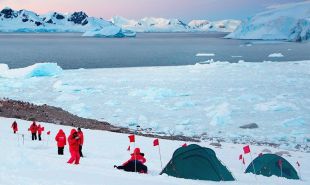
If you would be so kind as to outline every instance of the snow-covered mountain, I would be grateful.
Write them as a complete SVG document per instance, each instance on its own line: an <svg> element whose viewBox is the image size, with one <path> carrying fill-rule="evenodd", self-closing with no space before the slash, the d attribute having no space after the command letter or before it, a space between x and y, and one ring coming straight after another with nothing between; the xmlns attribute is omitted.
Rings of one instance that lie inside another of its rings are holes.
<svg viewBox="0 0 310 185"><path fill-rule="evenodd" d="M129 32L126 30L124 30L116 26L112 23L101 18L89 17L86 13L81 11L68 14L64 14L53 12L43 15L39 15L31 11L23 10L16 11L9 8L4 8L0 13L0 32L81 32L101 30L105 30L106 35L101 36L113 37L126 36L123 32ZM117 27L119 31L116 35L115 32L109 32L111 27Z"/></svg>
<svg viewBox="0 0 310 185"><path fill-rule="evenodd" d="M240 25L241 21L237 20L227 19L229 20L210 21L206 20L193 20L187 25L192 29L198 31L207 31L226 32L232 32Z"/></svg>
<svg viewBox="0 0 310 185"><path fill-rule="evenodd" d="M302 41L310 39L310 0L305 2L293 3L271 7L268 11L263 12L256 15L243 22L235 31L227 36L227 38L246 39L252 39L275 40Z"/></svg>
<svg viewBox="0 0 310 185"><path fill-rule="evenodd" d="M206 31L229 32L234 31L241 21L237 20L227 20L213 21L213 22L206 20L193 20L187 24L177 19L171 19L159 18L149 17L138 20L128 19L118 16L116 16L111 19L111 22L120 27L138 32L187 32Z"/></svg>
<svg viewBox="0 0 310 185"><path fill-rule="evenodd" d="M118 16L116 16L111 19L111 22L118 26L123 28L125 29L132 30L138 32L186 32L191 31L188 25L185 23L177 19L170 19L160 18L148 17L138 20L131 20Z"/></svg>

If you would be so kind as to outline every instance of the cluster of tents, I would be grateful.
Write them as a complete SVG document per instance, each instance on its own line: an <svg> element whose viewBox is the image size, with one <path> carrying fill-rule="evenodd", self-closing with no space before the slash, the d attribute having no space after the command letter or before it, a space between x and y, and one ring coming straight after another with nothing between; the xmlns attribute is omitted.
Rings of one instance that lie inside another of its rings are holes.
<svg viewBox="0 0 310 185"><path fill-rule="evenodd" d="M180 178L191 179L205 180L218 181L234 181L235 179L230 171L221 162L216 156L215 152L212 149L200 146L195 144L191 144L186 147L181 147L176 150L173 155L171 159L161 173ZM257 175L261 175L269 177L273 175L280 177L284 177L288 179L299 179L298 174L292 165L286 160L282 157L275 154L263 154L254 159L250 164L245 171L245 173L252 173ZM282 161L280 166L278 161ZM254 164L255 168L252 168Z"/></svg>

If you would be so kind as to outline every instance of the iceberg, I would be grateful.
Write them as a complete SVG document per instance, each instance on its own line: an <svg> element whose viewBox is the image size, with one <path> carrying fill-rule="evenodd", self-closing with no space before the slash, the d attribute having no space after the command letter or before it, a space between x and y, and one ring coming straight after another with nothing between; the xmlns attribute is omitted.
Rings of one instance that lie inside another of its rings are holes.
<svg viewBox="0 0 310 185"><path fill-rule="evenodd" d="M0 64L0 77L5 78L23 78L42 77L48 77L60 75L62 71L62 68L60 67L55 63L37 63L35 64L24 68L10 69L5 65L7 64Z"/></svg>
<svg viewBox="0 0 310 185"><path fill-rule="evenodd" d="M245 21L233 32L226 36L226 38L239 39L250 39L273 40L300 41L309 40L310 36L310 1L305 2L293 3L281 5L270 7L269 10L258 14L250 18Z"/></svg>
<svg viewBox="0 0 310 185"><path fill-rule="evenodd" d="M232 32L240 25L241 21L239 20L228 19L228 20L211 21L205 20L193 20L188 24L190 28L194 30L195 31L206 31L225 32Z"/></svg>
<svg viewBox="0 0 310 185"><path fill-rule="evenodd" d="M136 35L137 34L133 31L127 30L123 30L119 27L117 26L111 25L104 27L104 28L91 31L87 31L81 36L88 37L119 37L117 38L126 37L135 37Z"/></svg>

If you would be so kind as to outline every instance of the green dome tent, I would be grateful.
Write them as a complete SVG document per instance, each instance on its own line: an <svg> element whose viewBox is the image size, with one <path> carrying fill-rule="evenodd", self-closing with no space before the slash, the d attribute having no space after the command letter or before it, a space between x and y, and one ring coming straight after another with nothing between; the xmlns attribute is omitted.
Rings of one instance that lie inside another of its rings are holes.
<svg viewBox="0 0 310 185"><path fill-rule="evenodd" d="M281 164L279 163L282 163L282 177L284 177L290 179L299 179L299 177L296 171L292 165L285 159L280 156L273 154L265 154L261 156L259 156L253 160L254 165L255 169L257 175L261 175L269 177L273 175L281 177ZM254 170L251 162L244 173L253 173L254 175ZM281 161L281 162L278 161L282 160Z"/></svg>
<svg viewBox="0 0 310 185"><path fill-rule="evenodd" d="M192 144L190 146L178 148L173 154L172 158L166 166L161 173L162 174L164 173L171 176L188 179L210 180L215 181L231 181L235 180L232 175L224 165L220 162L216 156L215 152L211 149L199 146L200 145Z"/></svg>

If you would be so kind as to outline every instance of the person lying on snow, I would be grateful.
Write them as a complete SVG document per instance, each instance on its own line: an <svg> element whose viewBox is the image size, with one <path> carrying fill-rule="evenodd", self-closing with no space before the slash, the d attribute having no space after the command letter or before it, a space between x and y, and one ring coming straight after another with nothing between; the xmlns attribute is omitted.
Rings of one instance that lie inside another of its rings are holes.
<svg viewBox="0 0 310 185"><path fill-rule="evenodd" d="M140 152L140 148L135 148L133 153L131 154L131 158L120 166L118 166L114 165L114 169L115 168L129 172L136 172L143 173L147 173L147 166L146 166L143 164L147 161L146 160L144 157L144 153L142 153Z"/></svg>
<svg viewBox="0 0 310 185"><path fill-rule="evenodd" d="M63 130L61 128L55 137L55 139L57 143L58 151L58 155L63 155L64 153L64 147L66 144L66 136Z"/></svg>
<svg viewBox="0 0 310 185"><path fill-rule="evenodd" d="M15 120L12 124L11 128L13 129L13 132L15 135L18 130L18 125L16 121Z"/></svg>
<svg viewBox="0 0 310 185"><path fill-rule="evenodd" d="M67 163L72 164L73 164L74 161L74 164L78 165L80 160L79 148L80 142L80 137L79 139L78 134L76 130L74 129L72 129L70 134L68 138L69 148L69 152L70 150L71 157L68 161Z"/></svg>

